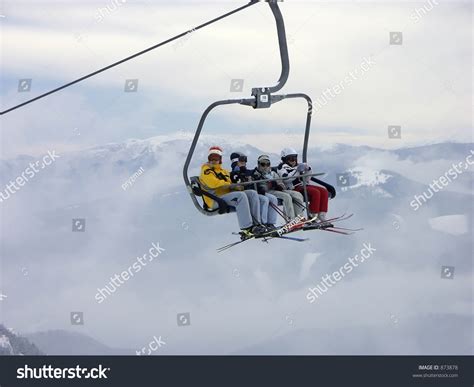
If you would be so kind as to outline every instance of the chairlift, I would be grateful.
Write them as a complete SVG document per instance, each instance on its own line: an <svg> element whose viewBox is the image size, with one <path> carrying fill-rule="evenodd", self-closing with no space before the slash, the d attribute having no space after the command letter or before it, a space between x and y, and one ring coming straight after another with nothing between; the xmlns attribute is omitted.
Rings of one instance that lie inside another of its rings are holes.
<svg viewBox="0 0 474 387"><path fill-rule="evenodd" d="M302 161L306 163L308 145L311 126L312 110L312 99L306 94L302 93L280 94L274 94L282 89L288 79L290 66L285 28L283 17L277 1L267 1L275 19L277 31L281 64L281 73L278 81L275 86L267 87L258 87L252 88L251 97L242 99L230 99L217 101L208 106L203 113L200 119L192 142L183 168L183 175L184 181L193 203L197 210L205 215L210 216L234 212L235 208L229 205L222 199L204 189L197 175L189 177L188 170L197 144L206 120L211 112L218 107L226 105L242 105L251 107L254 109L268 109L274 104L286 99L304 99L307 104L305 131L303 145ZM328 191L330 200L336 196L336 191L333 186L315 177L323 173L307 175L313 182L325 187ZM198 197L206 196L217 202L217 208L208 208L202 199L202 204ZM308 204L307 183L306 178L302 179L304 191L304 197L306 204ZM276 179L270 179L266 181L278 180Z"/></svg>

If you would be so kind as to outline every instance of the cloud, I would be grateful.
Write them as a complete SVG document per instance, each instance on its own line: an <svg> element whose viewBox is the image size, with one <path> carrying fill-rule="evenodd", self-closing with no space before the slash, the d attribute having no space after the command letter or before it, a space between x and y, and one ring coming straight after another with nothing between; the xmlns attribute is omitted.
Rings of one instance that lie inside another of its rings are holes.
<svg viewBox="0 0 474 387"><path fill-rule="evenodd" d="M429 224L432 229L454 235L461 235L467 233L469 229L468 222L468 218L464 215L448 215L439 217L428 219Z"/></svg>
<svg viewBox="0 0 474 387"><path fill-rule="evenodd" d="M416 7L410 3L379 3L372 7L362 3L325 5L321 2L281 4L290 38L291 74L284 92L305 92L316 99L328 88L338 84L366 58L372 57L376 64L314 115L313 128L318 140L392 147L400 145L386 139L386 125L401 124L403 144L417 144L450 138L462 141L470 140L470 43L470 26L463 3L441 3L416 23L410 17ZM201 111L214 100L247 96L251 87L274 84L279 74L279 62L274 23L270 12L264 4L259 4L208 28L192 33L178 45L171 44L72 87L68 92L37 103L43 111L60 111L62 99L72 104L79 100L87 101L80 110L68 109L69 114L51 115L49 122L31 105L22 109L21 114L13 114L9 126L30 135L24 124L38 122L41 134L50 135L55 142L62 143L59 133L51 133L49 123L63 128L84 115L100 117L95 134L101 137L88 136L88 142L119 141L137 135L144 138L157 133L195 127ZM6 87L1 98L4 108L104 66L194 26L233 7L233 2L204 3L197 8L191 3L126 4L109 13L100 23L95 18L99 8L112 5L104 1L66 7L55 3L39 6L26 2L6 5L7 18L2 21L3 49L2 82ZM249 133L280 130L301 128L304 122L305 107L303 103L283 102L271 108L271 115L248 108L219 109L215 112L222 132ZM33 78L33 92L16 95L16 81L24 76ZM139 92L133 96L123 94L124 81L129 78L139 78ZM404 30L404 45L397 47L388 45L389 30ZM230 93L229 86L232 78L244 78L244 93ZM18 150L28 141L7 133L4 140ZM367 17L371 20L371 28L366 28ZM253 33L255 25L259 25L259 34Z"/></svg>
<svg viewBox="0 0 474 387"><path fill-rule="evenodd" d="M322 253L309 253L304 256L303 261L301 265L301 269L299 279L300 277L300 281L305 280L309 274L310 271L317 259L321 254Z"/></svg>
<svg viewBox="0 0 474 387"><path fill-rule="evenodd" d="M376 338L363 335L357 353L434 351L428 344L410 345L419 335L420 324L436 304L436 310L470 318L469 288L472 284L472 269L465 258L472 246L469 235L449 235L431 231L426 225L447 205L452 213L463 214L470 203L446 191L416 213L408 207L409 198L400 187L410 192L420 187L389 171L398 184L380 180L380 185L394 196L388 199L362 187L345 192L339 191L336 200L330 202L330 214L339 214L349 210L355 213L346 226L364 227L364 231L348 237L317 231L305 234L310 240L304 243L283 240L249 241L222 254L216 253L216 248L233 241L237 223L235 216L204 217L193 208L181 181L182 156L187 151L189 140L165 135L154 139L95 147L86 151L67 153L40 176L2 204L2 239L5 243L2 261L2 292L9 296L2 304L2 315L7 324L23 331L56 329L81 330L112 347L138 348L160 334L168 344L168 354L225 354L259 345L274 353L286 353L282 347L269 342L283 343L285 335L300 331L287 351L340 354L348 347L323 344L309 348L307 343L313 329L332 329L359 334L358 327L381 332ZM338 268L368 241L377 249L375 255L312 305L306 299L307 288ZM97 289L149 249L153 241L167 250L101 304L94 299ZM323 159L334 160L343 165L348 157L365 154L375 160L373 166L384 164L385 152L355 147L340 147L327 150ZM393 325L393 314L412 341L386 340ZM85 326L70 327L70 311L84 311ZM434 145L426 154L449 154L463 147L449 144L441 148ZM141 165L145 171L128 191L120 187ZM72 218L86 218L86 233L71 233ZM440 278L441 266L456 266L454 281ZM191 313L191 326L177 327L176 315L183 312ZM25 159L9 160L9 174L23 168ZM241 142L252 159L261 151ZM226 150L236 145L232 138L223 143ZM199 143L197 154L204 152L208 144ZM407 151L414 161L420 150ZM465 333L461 330L452 334L455 341ZM139 319L140 330L128 329ZM211 136L203 141L211 143L216 139ZM407 294L418 296L407 301ZM461 349L457 340L452 346Z"/></svg>

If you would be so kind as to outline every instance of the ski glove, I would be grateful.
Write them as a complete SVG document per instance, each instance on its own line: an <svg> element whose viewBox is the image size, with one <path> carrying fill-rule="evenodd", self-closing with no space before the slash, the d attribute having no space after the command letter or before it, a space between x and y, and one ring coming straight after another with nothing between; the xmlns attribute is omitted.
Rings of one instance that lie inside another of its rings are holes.
<svg viewBox="0 0 474 387"><path fill-rule="evenodd" d="M301 173L305 172L307 169L307 164L305 163L300 163L299 165L298 163L297 170L300 174Z"/></svg>
<svg viewBox="0 0 474 387"><path fill-rule="evenodd" d="M277 183L276 185L276 189L279 191L282 191L286 189L286 186L285 185L281 183Z"/></svg>

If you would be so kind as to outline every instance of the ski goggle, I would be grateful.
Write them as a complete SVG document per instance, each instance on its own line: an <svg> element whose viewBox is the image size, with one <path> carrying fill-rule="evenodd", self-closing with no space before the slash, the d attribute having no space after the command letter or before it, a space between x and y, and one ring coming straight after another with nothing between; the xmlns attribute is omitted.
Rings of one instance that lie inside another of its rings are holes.
<svg viewBox="0 0 474 387"><path fill-rule="evenodd" d="M287 161L297 161L297 155L290 155L286 157Z"/></svg>
<svg viewBox="0 0 474 387"><path fill-rule="evenodd" d="M238 161L243 162L247 162L247 156L243 155L244 156L239 156Z"/></svg>
<svg viewBox="0 0 474 387"><path fill-rule="evenodd" d="M260 162L259 165L263 167L268 167L270 166L270 162Z"/></svg>

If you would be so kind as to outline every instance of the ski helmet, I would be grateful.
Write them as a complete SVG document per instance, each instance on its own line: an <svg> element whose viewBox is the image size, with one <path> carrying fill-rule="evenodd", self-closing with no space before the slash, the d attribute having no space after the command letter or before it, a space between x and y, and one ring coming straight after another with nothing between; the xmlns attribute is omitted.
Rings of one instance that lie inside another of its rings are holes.
<svg viewBox="0 0 474 387"><path fill-rule="evenodd" d="M286 147L281 152L281 160L286 163L288 155L289 156L292 156L296 157L298 154L294 148Z"/></svg>

